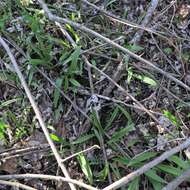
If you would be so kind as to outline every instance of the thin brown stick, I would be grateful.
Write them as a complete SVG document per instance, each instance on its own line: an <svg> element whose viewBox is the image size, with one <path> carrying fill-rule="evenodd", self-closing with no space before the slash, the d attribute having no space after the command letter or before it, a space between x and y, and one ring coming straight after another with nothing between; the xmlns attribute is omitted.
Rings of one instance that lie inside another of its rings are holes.
<svg viewBox="0 0 190 190"><path fill-rule="evenodd" d="M168 158L173 155L181 151L189 146L190 146L190 138L187 139L187 140L178 146L175 147L167 151L160 156L156 158L150 162L146 164L140 168L134 171L117 181L103 189L104 190L114 190L119 188L125 185L137 177L141 175L149 170L160 163Z"/></svg>
<svg viewBox="0 0 190 190"><path fill-rule="evenodd" d="M9 150L4 150L4 152L2 153L0 153L0 158L3 158L11 155L25 153L25 152L29 152L34 150L45 149L49 147L49 144L40 144L42 145L28 147L19 149L15 149L11 150L7 149Z"/></svg>
<svg viewBox="0 0 190 190"><path fill-rule="evenodd" d="M152 0L145 16L140 26L143 28L147 26L150 21L155 10L158 4L158 0ZM126 63L125 65L124 61L120 61L122 62L117 66L116 72L114 72L113 77L113 78L117 83L120 80L123 72L126 71ZM143 37L144 30L138 30L135 34L131 41L132 44L136 45L140 42L142 35ZM108 96L112 91L114 87L115 86L111 83L109 83L108 87L104 90L103 95ZM130 59L130 57L129 56L128 59L128 63ZM83 0L85 1L87 0Z"/></svg>
<svg viewBox="0 0 190 190"><path fill-rule="evenodd" d="M45 124L42 118L42 116L36 103L34 100L34 99L27 84L23 75L21 72L19 67L14 56L13 55L10 49L0 35L0 43L3 47L7 53L13 65L18 76L23 87L30 102L38 120L46 138L56 159L64 175L68 178L70 178L70 177L69 173L68 173L66 168L62 162L60 161L62 160L61 157L58 152L55 145L50 137L50 135L48 129L47 129ZM73 184L69 184L71 189L74 190L76 190L75 186Z"/></svg>
<svg viewBox="0 0 190 190"><path fill-rule="evenodd" d="M147 26L151 19L154 12L158 5L159 0L151 0L150 5L144 18L141 24L142 29L143 28ZM132 43L136 44L137 43L139 42L144 32L144 30L138 30L135 34L133 38Z"/></svg>
<svg viewBox="0 0 190 190"><path fill-rule="evenodd" d="M59 176L46 175L40 174L14 174L12 175L0 175L0 179L2 180L15 179L41 179L48 180L59 181L71 183L79 186L84 188L88 190L98 190L98 189L89 185L83 183L77 180L71 179L72 178L67 178Z"/></svg>
<svg viewBox="0 0 190 190"><path fill-rule="evenodd" d="M6 181L4 180L0 180L0 184L4 185L11 186L23 189L28 190L38 190L27 185L22 184L17 182Z"/></svg>
<svg viewBox="0 0 190 190"><path fill-rule="evenodd" d="M93 145L93 146L86 149L73 154L63 159L62 162L64 162L82 153L84 153L95 149L99 149L101 148L97 145Z"/></svg>
<svg viewBox="0 0 190 190"><path fill-rule="evenodd" d="M190 178L190 168L184 172L178 177L169 183L167 183L169 184L165 186L162 190L175 190L180 184L186 180L188 179L186 178Z"/></svg>
<svg viewBox="0 0 190 190"><path fill-rule="evenodd" d="M162 34L151 29L145 26L139 25L135 23L125 20L107 11L86 0L80 0L83 2L87 4L100 12L114 20L120 23L131 27L134 28L140 29L154 34L161 36L165 38L166 38L166 37L162 35Z"/></svg>
<svg viewBox="0 0 190 190"><path fill-rule="evenodd" d="M50 20L54 22L64 23L65 24L69 24L74 27L90 34L97 37L102 40L108 43L112 46L122 51L135 59L144 63L155 70L156 72L160 73L166 77L174 81L179 85L183 87L187 90L190 91L190 87L185 84L181 81L172 76L170 73L164 71L158 67L154 64L147 60L134 53L120 45L113 41L108 38L107 38L95 31L88 28L81 24L77 23L65 18L62 18L52 14L49 10L47 6L43 1L44 0L38 0L45 13Z"/></svg>

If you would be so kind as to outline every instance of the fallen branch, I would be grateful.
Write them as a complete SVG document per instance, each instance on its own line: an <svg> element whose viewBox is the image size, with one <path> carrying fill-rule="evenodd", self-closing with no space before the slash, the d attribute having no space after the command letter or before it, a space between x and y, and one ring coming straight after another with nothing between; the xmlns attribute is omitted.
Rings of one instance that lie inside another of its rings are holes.
<svg viewBox="0 0 190 190"><path fill-rule="evenodd" d="M62 159L57 150L55 145L50 137L50 135L48 129L47 129L45 124L42 118L41 114L37 105L33 98L33 97L27 84L23 75L22 74L18 65L15 58L12 53L10 49L0 35L0 43L3 47L7 53L14 67L15 71L17 74L20 80L21 84L23 87L29 100L34 111L42 129L47 140L56 159L58 164L62 171L65 176L65 177L70 178L69 173L68 173L66 168L64 164L62 163ZM72 190L76 190L75 186L73 184L69 184L71 189Z"/></svg>
<svg viewBox="0 0 190 190"><path fill-rule="evenodd" d="M27 185L22 184L17 182L6 181L4 180L0 180L0 184L10 186L19 188L27 190L38 190Z"/></svg>
<svg viewBox="0 0 190 190"><path fill-rule="evenodd" d="M141 24L142 29L143 28L147 26L151 19L154 12L158 5L158 1L160 0L151 0L150 5L144 18ZM139 42L144 32L144 30L138 30L135 34L131 42L135 44Z"/></svg>
<svg viewBox="0 0 190 190"><path fill-rule="evenodd" d="M167 183L169 184L162 189L163 190L173 190L177 188L180 184L188 178L190 178L190 169L189 169L184 172L178 177L169 183Z"/></svg>
<svg viewBox="0 0 190 190"><path fill-rule="evenodd" d="M100 39L108 43L112 46L122 51L132 57L141 62L142 62L151 67L157 72L160 73L169 79L176 82L179 85L183 87L187 90L190 91L190 87L185 84L179 80L174 77L170 74L164 71L158 67L154 64L147 60L134 53L120 45L110 39L103 36L97 32L88 28L81 24L77 23L65 18L62 18L52 14L49 10L47 6L43 1L44 0L38 0L42 8L47 16L51 21L56 22L67 24L70 24L71 26L81 30L99 38Z"/></svg>
<svg viewBox="0 0 190 190"><path fill-rule="evenodd" d="M77 180L72 179L59 176L46 175L40 174L14 174L12 175L0 175L0 180L17 179L40 179L49 180L60 181L65 182L72 183L79 186L84 188L88 190L98 190L98 189L89 185L83 183Z"/></svg>
<svg viewBox="0 0 190 190"><path fill-rule="evenodd" d="M187 139L187 140L178 146L175 147L167 151L158 157L146 164L140 168L129 174L117 181L103 189L104 190L114 190L119 188L127 184L134 179L139 176L143 174L152 168L168 158L173 155L181 151L189 146L190 146L190 138Z"/></svg>
<svg viewBox="0 0 190 190"><path fill-rule="evenodd" d="M143 28L150 22L150 18L151 19L154 12L158 4L158 0L152 0L151 3L150 7L149 7L145 16L140 26ZM123 71L126 71L126 64L121 61L121 62L118 66L115 73L114 74L113 78L117 83L120 80L122 75ZM139 43L144 32L144 30L138 30L135 34L132 40L131 41L132 44L137 45ZM108 96L109 96L109 95L112 91L114 87L112 83L109 83L108 87L104 90L103 95ZM128 59L128 63L130 59L130 57L129 56ZM87 0L82 0L85 1Z"/></svg>
<svg viewBox="0 0 190 190"><path fill-rule="evenodd" d="M96 4L91 3L87 0L80 0L83 2L87 4L95 9L100 12L112 19L120 23L131 27L134 28L140 29L151 33L155 34L164 38L166 38L164 35L159 32L157 32L151 29L146 27L146 26L139 25L135 23L128 21L119 17L119 16L112 14L112 13L105 10L95 5Z"/></svg>
<svg viewBox="0 0 190 190"><path fill-rule="evenodd" d="M101 148L97 145L94 145L86 149L73 154L69 156L64 159L62 159L62 162L64 162L72 158L77 156L78 155L82 153L88 152L95 149L99 149Z"/></svg>

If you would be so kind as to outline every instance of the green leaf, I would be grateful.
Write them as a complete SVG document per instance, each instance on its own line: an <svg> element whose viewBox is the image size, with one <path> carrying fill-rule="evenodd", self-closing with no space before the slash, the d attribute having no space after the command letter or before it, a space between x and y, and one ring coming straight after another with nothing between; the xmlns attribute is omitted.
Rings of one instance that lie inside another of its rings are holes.
<svg viewBox="0 0 190 190"><path fill-rule="evenodd" d="M55 109L58 105L58 103L60 96L60 91L57 89L60 89L62 85L63 79L61 78L57 78L56 82L55 83L57 88L55 88L53 98L53 102Z"/></svg>
<svg viewBox="0 0 190 190"><path fill-rule="evenodd" d="M135 165L144 161L146 161L156 156L158 154L155 152L145 152L141 154L133 159L129 162L128 166L135 166Z"/></svg>
<svg viewBox="0 0 190 190"><path fill-rule="evenodd" d="M150 170L145 173L145 174L147 177L152 179L160 183L168 183L166 181L156 174L156 171L152 169L150 169Z"/></svg>
<svg viewBox="0 0 190 190"><path fill-rule="evenodd" d="M102 170L97 174L97 178L101 181L104 181L107 177L109 169L109 165L107 164L106 163L103 169L104 170Z"/></svg>
<svg viewBox="0 0 190 190"><path fill-rule="evenodd" d="M164 116L166 116L175 126L180 127L179 123L176 117L171 113L167 110L164 110L163 112Z"/></svg>
<svg viewBox="0 0 190 190"><path fill-rule="evenodd" d="M131 51L135 53L136 53L143 50L144 48L138 45L126 45L126 48Z"/></svg>
<svg viewBox="0 0 190 190"><path fill-rule="evenodd" d="M14 99L13 99L1 102L0 104L0 108L2 108L8 106L9 106L9 105L21 100L21 98L16 98Z"/></svg>
<svg viewBox="0 0 190 190"><path fill-rule="evenodd" d="M92 134L88 134L90 135L85 135L80 137L76 140L71 143L71 144L75 145L76 144L82 144L82 143L91 139L96 135Z"/></svg>
<svg viewBox="0 0 190 190"><path fill-rule="evenodd" d="M66 26L70 33L71 31L72 34L75 38L76 43L77 43L81 40L80 39L78 35L69 24L66 24Z"/></svg>
<svg viewBox="0 0 190 190"><path fill-rule="evenodd" d="M152 185L154 189L155 190L161 190L163 187L162 183L156 181L151 178L148 179Z"/></svg>
<svg viewBox="0 0 190 190"><path fill-rule="evenodd" d="M171 174L175 176L179 176L182 172L182 170L178 168L176 168L172 166L163 164L160 164L156 167L159 169L169 174Z"/></svg>
<svg viewBox="0 0 190 190"><path fill-rule="evenodd" d="M188 169L190 167L190 163L181 159L181 158L175 155L174 155L172 156L168 159L168 160L173 162L183 169Z"/></svg>
<svg viewBox="0 0 190 190"><path fill-rule="evenodd" d="M98 117L97 118L96 111L94 110L92 110L92 118L93 124L99 131L99 133L100 131L102 135L104 132L103 128L102 127Z"/></svg>
<svg viewBox="0 0 190 190"><path fill-rule="evenodd" d="M32 64L33 66L44 65L44 67L47 63L45 60L41 59L31 59L29 60L30 64Z"/></svg>
<svg viewBox="0 0 190 190"><path fill-rule="evenodd" d="M156 87L157 85L156 81L155 81L149 77L143 75L139 75L135 74L133 76L138 79L147 84L152 85L150 86Z"/></svg>
<svg viewBox="0 0 190 190"><path fill-rule="evenodd" d="M128 120L128 126L130 127L131 131L134 129L134 124L130 115L122 106L118 105L117 106L124 115Z"/></svg>
<svg viewBox="0 0 190 190"><path fill-rule="evenodd" d="M71 55L70 57L71 59L71 65L69 67L68 71L68 75L70 75L75 74L78 69L77 63L80 55L80 51L81 49L78 45L75 50Z"/></svg>
<svg viewBox="0 0 190 190"><path fill-rule="evenodd" d="M108 121L106 126L105 129L108 130L111 126L113 122L117 116L119 112L119 108L117 106L112 113L109 120Z"/></svg>
<svg viewBox="0 0 190 190"><path fill-rule="evenodd" d="M120 141L122 137L123 137L128 134L131 130L131 128L129 127L125 127L123 128L118 131L114 132L113 136L111 138L107 143L110 144L114 142Z"/></svg>
<svg viewBox="0 0 190 190"><path fill-rule="evenodd" d="M52 133L53 134L50 134L51 139L56 142L62 142L62 139L60 138L56 135Z"/></svg>
<svg viewBox="0 0 190 190"><path fill-rule="evenodd" d="M84 173L88 180L91 185L93 182L93 177L91 169L88 161L85 157L83 153L82 153L78 155L77 158L78 160L83 173Z"/></svg>
<svg viewBox="0 0 190 190"><path fill-rule="evenodd" d="M129 85L133 76L133 72L132 67L129 67L127 71L128 73L127 82Z"/></svg>
<svg viewBox="0 0 190 190"><path fill-rule="evenodd" d="M174 51L170 48L164 48L164 52L169 55L170 54Z"/></svg>
<svg viewBox="0 0 190 190"><path fill-rule="evenodd" d="M130 159L126 157L117 157L113 159L115 161L125 165L128 165L130 161Z"/></svg>
<svg viewBox="0 0 190 190"><path fill-rule="evenodd" d="M73 79L69 79L69 80L74 86L79 87L81 86L79 82L76 80L72 78Z"/></svg>
<svg viewBox="0 0 190 190"><path fill-rule="evenodd" d="M127 190L138 190L139 188L139 182L140 178L138 177L136 178L131 182L130 183Z"/></svg>
<svg viewBox="0 0 190 190"><path fill-rule="evenodd" d="M6 142L5 134L6 130L8 127L8 125L1 120L0 121L0 140L3 140L1 141Z"/></svg>
<svg viewBox="0 0 190 190"><path fill-rule="evenodd" d="M121 177L120 171L116 165L111 163L110 162L110 167L113 172L112 172L115 178L120 179Z"/></svg>

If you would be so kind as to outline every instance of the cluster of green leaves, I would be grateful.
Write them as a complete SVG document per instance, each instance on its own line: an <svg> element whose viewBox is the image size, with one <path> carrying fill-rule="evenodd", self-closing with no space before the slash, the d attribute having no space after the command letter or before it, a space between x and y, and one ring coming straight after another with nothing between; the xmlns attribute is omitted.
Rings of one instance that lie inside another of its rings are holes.
<svg viewBox="0 0 190 190"><path fill-rule="evenodd" d="M29 130L31 130L35 127L28 123L27 115L28 115L30 111L30 107L25 107L24 105L22 112L19 117L16 115L11 111L11 106L12 108L13 104L19 103L23 104L21 102L21 98L16 98L14 99L9 100L5 101L2 101L0 104L0 109L3 109L5 114L0 118L0 139L4 141L4 142L8 142L6 137L7 135L7 130L8 128L10 132L11 130L12 139L16 141L28 135Z"/></svg>

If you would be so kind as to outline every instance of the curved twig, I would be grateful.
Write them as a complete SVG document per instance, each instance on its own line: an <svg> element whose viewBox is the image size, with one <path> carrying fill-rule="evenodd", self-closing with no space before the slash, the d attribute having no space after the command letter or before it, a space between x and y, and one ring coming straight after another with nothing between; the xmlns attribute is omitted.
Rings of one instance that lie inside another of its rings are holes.
<svg viewBox="0 0 190 190"><path fill-rule="evenodd" d="M6 181L4 180L0 180L0 184L4 185L11 186L23 189L28 190L38 190L27 185L22 184L17 182Z"/></svg>
<svg viewBox="0 0 190 190"><path fill-rule="evenodd" d="M0 179L4 180L7 179L5 180L12 179L40 179L49 180L60 181L65 182L72 183L79 186L89 190L98 190L98 189L89 185L83 183L77 180L72 179L59 176L46 175L40 174L15 174L11 175L2 175L1 174Z"/></svg>

